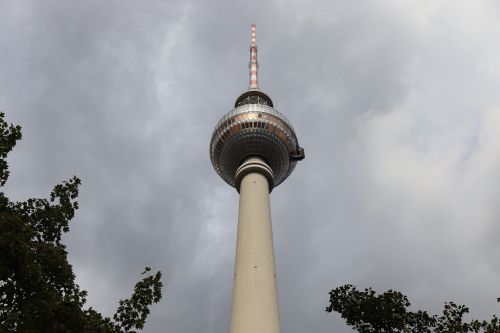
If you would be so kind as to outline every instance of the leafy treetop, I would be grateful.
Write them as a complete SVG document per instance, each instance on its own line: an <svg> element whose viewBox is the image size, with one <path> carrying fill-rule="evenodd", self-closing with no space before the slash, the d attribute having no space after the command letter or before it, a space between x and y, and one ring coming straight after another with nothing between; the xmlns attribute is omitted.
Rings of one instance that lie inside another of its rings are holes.
<svg viewBox="0 0 500 333"><path fill-rule="evenodd" d="M0 332L100 332L105 333L132 332L136 329L142 329L149 313L149 305L159 302L162 296L161 272L151 273L151 268L146 268L144 278L136 284L132 296L119 302L118 308L112 319L102 315L92 308L84 309L87 293L76 284L72 266L68 263L66 247L61 242L62 234L69 231L69 223L78 208L77 198L80 181L76 176L53 187L49 199L32 198L21 202L11 202L4 193L0 193ZM4 114L0 112L0 187L5 184L10 174L6 158L21 137L21 127L5 123Z"/></svg>
<svg viewBox="0 0 500 333"><path fill-rule="evenodd" d="M330 303L326 308L327 312L338 312L348 325L360 333L466 333L471 332L500 333L500 320L495 314L490 321L482 321L476 320L464 321L464 316L470 309L463 305L458 305L453 302L445 303L442 315L431 315L421 310L414 312L408 310L411 304L406 296L399 292L390 290L378 295L371 287L360 292L355 286L348 284L329 291Z"/></svg>

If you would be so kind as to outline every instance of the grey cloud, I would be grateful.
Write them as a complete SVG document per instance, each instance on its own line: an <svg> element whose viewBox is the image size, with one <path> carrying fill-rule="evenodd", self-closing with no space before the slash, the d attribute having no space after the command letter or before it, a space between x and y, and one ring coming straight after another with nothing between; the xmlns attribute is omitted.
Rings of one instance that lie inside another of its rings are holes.
<svg viewBox="0 0 500 333"><path fill-rule="evenodd" d="M249 23L257 22L261 88L270 93L277 107L292 121L307 156L290 178L271 195L282 325L284 332L327 331L351 332L338 317L324 312L329 289L348 282L381 290L391 288L406 291L416 306L438 311L443 301L453 299L471 306L474 316L485 317L498 310L494 295L500 279L498 235L498 164L498 75L498 9L488 0L471 8L461 2L396 4L385 0L361 4L353 2L235 1L66 2L54 0L46 3L8 1L0 15L1 107L11 122L22 124L24 137L9 159L13 172L5 191L12 197L47 196L51 186L75 173L83 179L79 211L66 240L79 283L89 291L89 305L111 315L118 299L126 297L145 264L164 271L166 286L165 299L154 307L144 332L224 332L229 326L238 196L212 170L207 152L213 126L247 84Z"/></svg>

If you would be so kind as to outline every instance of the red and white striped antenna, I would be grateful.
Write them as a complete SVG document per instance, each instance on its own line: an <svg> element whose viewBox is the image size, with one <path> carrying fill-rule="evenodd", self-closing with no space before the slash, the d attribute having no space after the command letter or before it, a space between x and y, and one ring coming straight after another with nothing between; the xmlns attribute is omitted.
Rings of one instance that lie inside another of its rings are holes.
<svg viewBox="0 0 500 333"><path fill-rule="evenodd" d="M259 89L258 84L258 67L259 67L257 59L256 33L256 24L252 22L251 29L251 33L250 56L250 63L249 61L250 76L249 89Z"/></svg>

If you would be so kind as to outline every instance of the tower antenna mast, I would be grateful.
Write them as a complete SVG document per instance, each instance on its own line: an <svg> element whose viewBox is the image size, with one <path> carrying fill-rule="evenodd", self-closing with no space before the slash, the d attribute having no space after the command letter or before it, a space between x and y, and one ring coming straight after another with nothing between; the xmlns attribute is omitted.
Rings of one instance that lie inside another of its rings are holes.
<svg viewBox="0 0 500 333"><path fill-rule="evenodd" d="M259 68L257 57L256 33L256 24L252 22L251 29L251 33L250 56L250 60L249 64L250 76L249 89L251 90L255 89L259 89L258 84L258 66Z"/></svg>

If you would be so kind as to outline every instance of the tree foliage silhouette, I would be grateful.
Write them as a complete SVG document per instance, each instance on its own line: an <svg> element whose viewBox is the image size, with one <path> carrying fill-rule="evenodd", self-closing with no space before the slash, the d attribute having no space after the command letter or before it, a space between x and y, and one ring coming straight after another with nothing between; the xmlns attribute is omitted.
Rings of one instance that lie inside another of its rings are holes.
<svg viewBox="0 0 500 333"><path fill-rule="evenodd" d="M399 292L390 290L378 295L371 287L360 292L355 286L348 284L329 291L330 303L326 308L327 312L338 312L349 326L361 333L466 333L471 332L500 333L500 320L495 314L490 321L482 321L476 320L464 321L464 315L469 312L469 308L463 305L458 305L453 302L445 303L442 315L430 315L425 311L419 310L415 312L409 311L410 303L407 297Z"/></svg>
<svg viewBox="0 0 500 333"><path fill-rule="evenodd" d="M119 302L119 306L112 319L103 316L92 308L84 309L87 293L76 284L72 266L68 263L66 247L61 242L62 234L69 231L69 223L78 208L77 198L80 181L76 176L53 188L49 199L32 198L22 202L12 202L0 191L0 332L131 332L135 329L142 329L149 313L149 306L158 302L162 296L161 272L151 273L151 269L147 267L144 273L146 276L136 284L132 296ZM9 170L6 158L21 137L21 128L7 123L4 119L4 114L0 112L0 186L4 186L9 176Z"/></svg>

